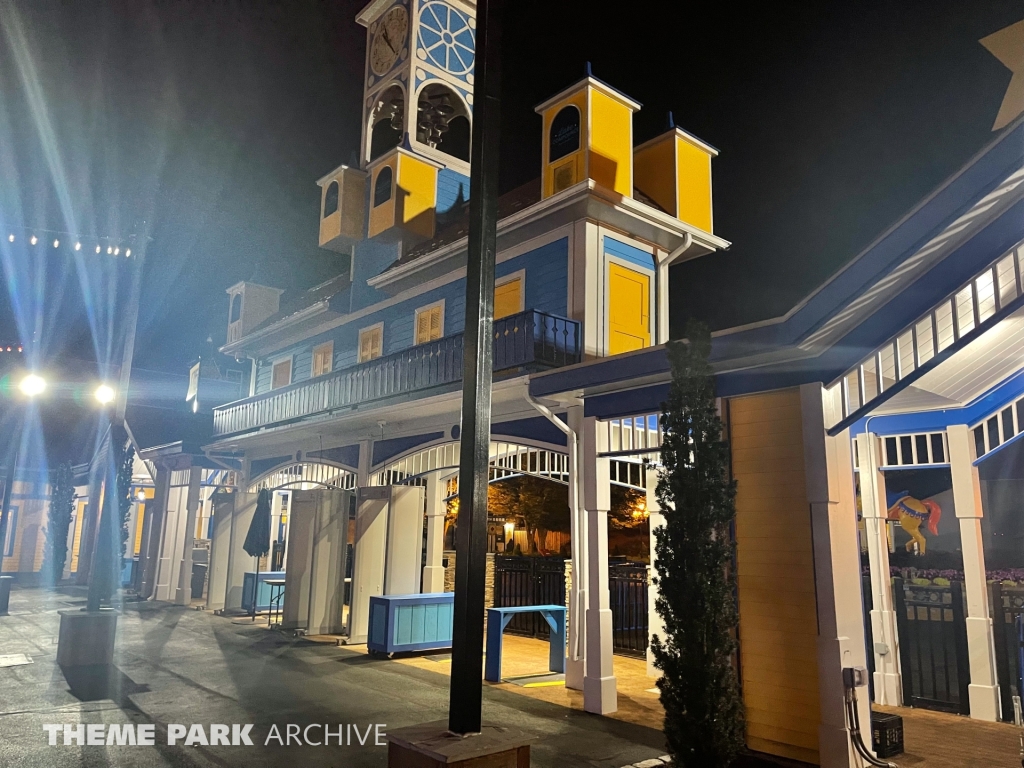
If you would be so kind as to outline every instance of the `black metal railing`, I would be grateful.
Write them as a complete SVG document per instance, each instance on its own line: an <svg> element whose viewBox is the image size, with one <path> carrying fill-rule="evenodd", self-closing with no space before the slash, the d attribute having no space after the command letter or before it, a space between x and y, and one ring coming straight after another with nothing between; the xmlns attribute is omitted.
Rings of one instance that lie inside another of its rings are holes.
<svg viewBox="0 0 1024 768"><path fill-rule="evenodd" d="M613 628L613 651L625 655L646 656L648 641L648 594L649 568L644 564L611 564L609 568L609 589Z"/></svg>
<svg viewBox="0 0 1024 768"><path fill-rule="evenodd" d="M507 607L537 605L565 605L565 559L560 557L496 556L495 563L494 603L496 607ZM549 638L549 627L545 619L537 613L515 614L507 626L507 632L540 638Z"/></svg>
<svg viewBox="0 0 1024 768"><path fill-rule="evenodd" d="M220 435L232 434L299 419L340 408L454 383L461 381L463 370L463 335L458 333L326 375L317 377L214 409L214 434ZM533 309L494 321L494 370L503 371L517 368L532 370L569 365L580 361L581 353L580 323Z"/></svg>
<svg viewBox="0 0 1024 768"><path fill-rule="evenodd" d="M968 686L970 681L963 588L962 582L952 582L949 586L917 585L896 577L893 581L894 603L896 614L905 705L965 714L969 714Z"/></svg>
<svg viewBox="0 0 1024 768"><path fill-rule="evenodd" d="M989 585L990 591L990 609L992 614L997 671L1001 701L1002 719L1008 722L1014 722L1013 696L1019 696L1024 688L1024 587L1006 586L998 582L994 582Z"/></svg>

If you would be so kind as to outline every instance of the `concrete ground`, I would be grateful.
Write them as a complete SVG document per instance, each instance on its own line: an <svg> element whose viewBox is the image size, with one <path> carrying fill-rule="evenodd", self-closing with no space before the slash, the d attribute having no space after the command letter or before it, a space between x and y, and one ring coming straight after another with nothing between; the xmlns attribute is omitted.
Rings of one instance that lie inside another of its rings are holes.
<svg viewBox="0 0 1024 768"><path fill-rule="evenodd" d="M289 638L242 619L229 619L194 610L157 603L128 603L120 620L114 679L110 683L87 678L68 681L55 663L60 610L83 606L85 593L73 588L54 592L41 589L16 589L11 595L11 615L0 618L0 657L18 654L30 656L33 663L0 667L0 766L36 767L107 766L172 766L203 767L303 765L342 768L385 767L386 747L365 746L262 746L273 723L285 737L287 723L305 727L313 723L354 724L364 733L367 725L381 723L386 730L447 717L448 674L413 664L377 659L351 649ZM574 708L515 692L504 685L484 687L484 720L519 727L536 735L532 764L538 768L580 766L616 768L665 753L659 718L650 718L647 725L591 715ZM56 746L48 746L44 723L156 724L156 746L65 746L59 734ZM167 746L168 724L211 724L254 724L250 735L256 746ZM310 731L311 740L320 740L321 728Z"/></svg>

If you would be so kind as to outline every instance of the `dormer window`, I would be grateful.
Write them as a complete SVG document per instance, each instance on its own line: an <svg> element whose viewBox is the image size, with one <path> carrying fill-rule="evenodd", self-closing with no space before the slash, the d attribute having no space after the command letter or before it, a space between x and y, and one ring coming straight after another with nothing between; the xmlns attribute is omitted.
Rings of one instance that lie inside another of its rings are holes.
<svg viewBox="0 0 1024 768"><path fill-rule="evenodd" d="M549 138L549 162L554 162L580 149L580 129L581 119L579 110L576 106L570 105L560 110L552 120Z"/></svg>

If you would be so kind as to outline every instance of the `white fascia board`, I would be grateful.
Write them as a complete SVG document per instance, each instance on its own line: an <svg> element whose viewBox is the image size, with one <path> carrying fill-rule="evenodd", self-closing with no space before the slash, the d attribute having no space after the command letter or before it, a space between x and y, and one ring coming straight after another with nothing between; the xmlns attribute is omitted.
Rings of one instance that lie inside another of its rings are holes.
<svg viewBox="0 0 1024 768"><path fill-rule="evenodd" d="M394 0L372 0L356 16L356 22L365 27L369 27L384 11L394 3Z"/></svg>
<svg viewBox="0 0 1024 768"><path fill-rule="evenodd" d="M219 349L220 353L231 355L259 345L260 341L265 341L273 335L285 331L297 324L328 311L329 307L329 300L324 300L296 312L276 322L271 325L249 334L235 342L223 346Z"/></svg>
<svg viewBox="0 0 1024 768"><path fill-rule="evenodd" d="M353 167L346 164L342 164L324 176L316 182L318 186L322 187L327 183L337 177L338 174L343 171L347 171L357 173L363 176L367 176L366 172L356 167Z"/></svg>
<svg viewBox="0 0 1024 768"><path fill-rule="evenodd" d="M620 196L597 185L593 180L586 179L576 185L500 220L496 232L501 235L568 207L582 203L586 204L586 210L581 211L581 216L589 216L602 221L602 208L611 207L651 226L662 233L666 242L656 244L669 250L680 245L688 234L695 244L702 246L709 252L729 248L730 242L685 223L640 201ZM450 256L466 250L469 237L463 237L415 260L389 269L366 280L371 287L380 288L408 277Z"/></svg>

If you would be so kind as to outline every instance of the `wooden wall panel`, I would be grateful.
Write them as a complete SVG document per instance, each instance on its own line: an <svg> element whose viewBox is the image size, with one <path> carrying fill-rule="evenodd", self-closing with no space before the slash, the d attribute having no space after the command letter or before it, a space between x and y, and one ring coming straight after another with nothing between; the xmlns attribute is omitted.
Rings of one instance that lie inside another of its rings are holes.
<svg viewBox="0 0 1024 768"><path fill-rule="evenodd" d="M747 743L751 749L818 764L819 697L817 671L817 628L810 514L806 491L799 391L794 389L731 399L729 403L729 429L734 477L737 481L736 522L741 677L747 716Z"/></svg>

